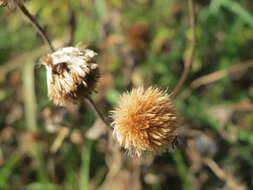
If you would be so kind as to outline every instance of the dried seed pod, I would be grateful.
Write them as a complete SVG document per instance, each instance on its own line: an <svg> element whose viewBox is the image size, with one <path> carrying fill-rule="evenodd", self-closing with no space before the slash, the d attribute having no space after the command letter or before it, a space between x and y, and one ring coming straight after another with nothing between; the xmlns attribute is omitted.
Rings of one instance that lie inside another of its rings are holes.
<svg viewBox="0 0 253 190"><path fill-rule="evenodd" d="M158 153L166 151L170 147L175 143L177 135L176 115L176 111L172 103L169 95L162 91L156 88L150 87L146 90L142 87L133 89L132 92L124 93L119 101L118 107L112 112L112 116L113 120L112 124L114 128L113 134L122 147L126 149L132 154L140 156L144 153Z"/></svg>
<svg viewBox="0 0 253 190"><path fill-rule="evenodd" d="M8 5L9 0L0 0L0 7L4 7Z"/></svg>
<svg viewBox="0 0 253 190"><path fill-rule="evenodd" d="M41 64L46 66L47 74L47 78L48 94L49 98L53 100L54 103L58 105L75 104L79 103L88 95L93 91L96 85L99 75L98 67L94 60L95 56L97 55L94 51L87 49L81 50L76 47L65 47L54 52L42 58L41 59Z"/></svg>
<svg viewBox="0 0 253 190"><path fill-rule="evenodd" d="M22 3L26 0L0 0L0 7L7 7L11 9L13 9L17 7L17 4Z"/></svg>

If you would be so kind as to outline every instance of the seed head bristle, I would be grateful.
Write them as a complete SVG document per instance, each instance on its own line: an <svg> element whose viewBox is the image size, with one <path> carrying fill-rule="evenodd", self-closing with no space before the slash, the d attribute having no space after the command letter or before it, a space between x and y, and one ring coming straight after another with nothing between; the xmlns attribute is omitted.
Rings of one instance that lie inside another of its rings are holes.
<svg viewBox="0 0 253 190"><path fill-rule="evenodd" d="M144 153L158 153L166 151L174 143L177 136L176 113L175 107L172 104L170 96L163 91L156 88L150 87L146 90L142 87L133 89L129 92L123 94L119 101L118 107L112 112L112 116L113 120L112 124L114 129L113 134L122 147L123 147L133 154L140 156Z"/></svg>

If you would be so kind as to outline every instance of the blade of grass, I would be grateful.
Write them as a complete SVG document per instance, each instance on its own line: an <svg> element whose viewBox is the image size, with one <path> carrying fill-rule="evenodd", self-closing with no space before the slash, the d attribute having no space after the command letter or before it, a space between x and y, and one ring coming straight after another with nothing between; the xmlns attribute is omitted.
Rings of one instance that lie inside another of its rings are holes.
<svg viewBox="0 0 253 190"><path fill-rule="evenodd" d="M191 176L183 159L182 155L180 151L175 151L172 155L174 160L176 164L177 170L182 181L182 189L185 190L194 190L196 189L192 183Z"/></svg>
<svg viewBox="0 0 253 190"><path fill-rule="evenodd" d="M104 17L105 17L107 13L106 4L104 0L95 0L95 4L97 13L101 21Z"/></svg>
<svg viewBox="0 0 253 190"><path fill-rule="evenodd" d="M25 188L25 190L62 190L62 187L56 184L50 183L34 183L27 185Z"/></svg>
<svg viewBox="0 0 253 190"><path fill-rule="evenodd" d="M244 8L238 3L234 1L228 0L214 0L213 2L212 0L211 7L210 5L211 10L216 11L221 7L223 7L237 15L238 15L239 19L240 18L246 23L250 26L253 27L253 16Z"/></svg>
<svg viewBox="0 0 253 190"><path fill-rule="evenodd" d="M37 131L36 114L37 109L36 104L35 88L34 81L34 64L30 62L29 62L24 65L23 72L24 98L25 116L27 127L29 130L34 132Z"/></svg>
<svg viewBox="0 0 253 190"><path fill-rule="evenodd" d="M4 165L0 168L0 189L8 189L9 184L8 183L8 179L14 169L20 158L20 155L18 154L13 154L15 155L11 155Z"/></svg>
<svg viewBox="0 0 253 190"><path fill-rule="evenodd" d="M37 168L37 172L38 180L41 182L47 182L49 181L48 178L46 170L46 165L45 163L43 151L42 152L40 144L36 144L34 147L35 151L34 149L34 158L36 161Z"/></svg>
<svg viewBox="0 0 253 190"><path fill-rule="evenodd" d="M36 111L37 113L37 107L35 91L34 69L34 63L30 62L28 62L24 64L23 73L23 79L24 99L25 115L26 125L27 129L32 132L37 132L38 130L37 121L37 116ZM47 175L45 169L45 163L43 153L39 144L36 143L32 148L31 153L33 156L36 162L37 167L37 173L39 180L44 182L48 181Z"/></svg>
<svg viewBox="0 0 253 190"><path fill-rule="evenodd" d="M93 142L89 140L84 144L84 149L82 151L82 161L80 177L80 190L88 190L89 179L90 169L90 163L91 153Z"/></svg>
<svg viewBox="0 0 253 190"><path fill-rule="evenodd" d="M73 164L66 163L66 164L64 168L66 175L64 181L64 186L66 189L67 190L73 190L78 189L78 177L76 175L76 170L73 165Z"/></svg>
<svg viewBox="0 0 253 190"><path fill-rule="evenodd" d="M101 167L100 169L96 174L94 178L95 182L95 188L93 189L99 189L99 188L101 185L106 175L107 171L105 167Z"/></svg>

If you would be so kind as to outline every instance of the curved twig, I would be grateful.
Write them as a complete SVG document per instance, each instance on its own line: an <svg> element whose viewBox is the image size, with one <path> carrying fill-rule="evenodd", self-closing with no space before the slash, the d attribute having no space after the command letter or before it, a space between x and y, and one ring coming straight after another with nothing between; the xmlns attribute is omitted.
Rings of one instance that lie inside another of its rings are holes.
<svg viewBox="0 0 253 190"><path fill-rule="evenodd" d="M195 18L195 14L194 5L192 0L188 0L189 14L190 21L190 25L192 30L192 38L190 43L191 47L191 51L189 57L186 58L184 62L184 69L180 77L179 81L174 89L172 93L172 96L176 96L184 84L186 80L194 58L196 46L196 33Z"/></svg>
<svg viewBox="0 0 253 190"><path fill-rule="evenodd" d="M50 40L45 31L33 16L25 6L22 2L18 2L17 5L19 9L28 19L39 34L48 45L50 49L52 52L55 51L55 50Z"/></svg>
<svg viewBox="0 0 253 190"><path fill-rule="evenodd" d="M238 64L232 65L230 68L216 71L212 73L202 76L192 81L188 88L184 89L184 91L180 94L179 98L182 100L188 97L192 92L194 90L200 87L201 86L210 84L222 79L222 78L226 77L226 76L245 71L248 69L253 67L253 60L249 60Z"/></svg>

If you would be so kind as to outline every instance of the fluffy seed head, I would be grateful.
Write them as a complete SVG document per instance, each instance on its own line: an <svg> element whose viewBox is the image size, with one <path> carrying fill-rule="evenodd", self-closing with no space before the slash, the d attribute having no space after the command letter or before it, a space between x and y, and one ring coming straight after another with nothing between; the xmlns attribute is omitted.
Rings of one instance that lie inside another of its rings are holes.
<svg viewBox="0 0 253 190"><path fill-rule="evenodd" d="M112 117L114 121L112 123L114 129L113 134L119 143L126 149L131 153L140 156L144 153L157 153L166 151L170 147L175 143L177 135L176 120L176 111L172 103L169 95L162 91L156 88L150 87L146 90L142 87L134 89L130 92L123 94L119 101L119 105L112 113Z"/></svg>
<svg viewBox="0 0 253 190"><path fill-rule="evenodd" d="M94 89L99 75L98 68L97 64L95 63L94 58L97 54L93 51L88 49L81 50L75 47L66 47L56 51L53 53L46 56L41 59L41 64L46 66L47 74L47 78L48 94L49 98L53 100L54 103L58 105L75 104L81 102L85 96L89 95Z"/></svg>

